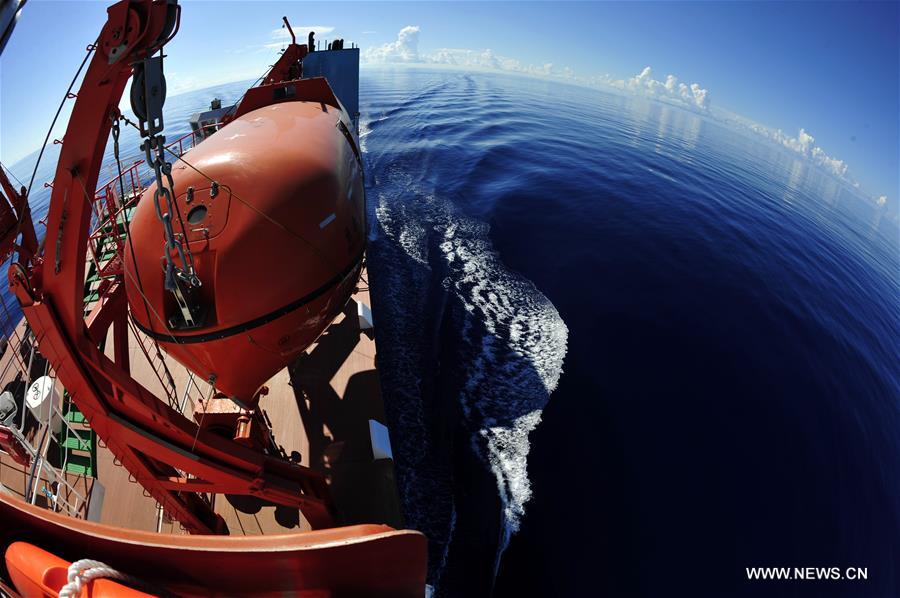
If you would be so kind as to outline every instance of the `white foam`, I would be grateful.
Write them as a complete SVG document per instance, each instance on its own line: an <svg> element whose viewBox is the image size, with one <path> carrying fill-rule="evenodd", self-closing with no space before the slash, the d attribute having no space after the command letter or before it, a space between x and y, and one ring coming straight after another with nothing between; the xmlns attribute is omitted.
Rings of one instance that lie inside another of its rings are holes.
<svg viewBox="0 0 900 598"><path fill-rule="evenodd" d="M493 249L488 236L489 228L486 224L458 216L451 216L452 220L446 228L441 248L448 263L455 264L462 276L450 277L454 288L474 322L481 322L487 332L481 338L479 351L469 365L469 376L461 401L468 418L481 426L480 435L485 444L474 443L487 460L496 478L506 521L506 541L517 530L532 492L527 472L527 458L530 448L529 435L541 421L541 411L558 382L566 352L568 329L552 303L528 280L507 268ZM470 333L468 321L463 332Z"/></svg>
<svg viewBox="0 0 900 598"><path fill-rule="evenodd" d="M390 313L391 329L382 332L382 339L391 343L392 367L384 372L383 380L403 402L401 446L405 468L397 481L411 511L407 513L408 523L429 535L435 567L429 582L438 586L456 525L457 512L453 499L452 479L432 457L430 429L421 401L423 386L418 369L423 353L434 350L434 340L422 326L436 317L426 300L438 275L445 290L463 307L456 334L451 345L460 347L458 358L466 379L458 398L467 428L475 431L470 439L474 450L495 478L503 512L503 535L495 567L512 534L517 531L533 491L527 473L530 434L540 423L543 409L560 378L567 345L568 329L554 306L530 281L507 267L493 249L486 224L461 214L449 201L435 194L425 168L407 168L390 153L377 153L371 159L378 233L372 246L381 263L378 282L386 296L381 308ZM404 261L396 255L397 248L410 258L412 267L403 268ZM370 122L363 122L361 137L367 139L372 131Z"/></svg>
<svg viewBox="0 0 900 598"><path fill-rule="evenodd" d="M383 121L387 119L387 116L382 116L374 119L370 118L360 119L359 126L359 136L360 149L364 154L367 150L367 137L373 132L372 125Z"/></svg>
<svg viewBox="0 0 900 598"><path fill-rule="evenodd" d="M486 441L490 457L491 469L498 481L498 487L504 508L504 516L507 524L502 547L505 548L512 534L517 531L521 517L525 515L525 505L532 496L530 481L527 474L527 456L530 451L529 435L541 421L542 410L536 410L514 420L511 427L493 427L480 431Z"/></svg>
<svg viewBox="0 0 900 598"><path fill-rule="evenodd" d="M541 421L541 412L558 382L566 352L568 329L552 303L528 280L507 268L491 246L488 225L461 215L448 203L432 195L421 195L410 203L403 204L390 197L383 197L376 211L383 230L416 262L428 268L428 228L442 236L441 254L449 268L444 284L460 299L468 315L460 333L473 349L466 362L467 380L459 400L470 426L480 429L472 444L497 479L498 491L503 505L507 539L517 530L532 492L527 473L527 458L530 448L529 435Z"/></svg>

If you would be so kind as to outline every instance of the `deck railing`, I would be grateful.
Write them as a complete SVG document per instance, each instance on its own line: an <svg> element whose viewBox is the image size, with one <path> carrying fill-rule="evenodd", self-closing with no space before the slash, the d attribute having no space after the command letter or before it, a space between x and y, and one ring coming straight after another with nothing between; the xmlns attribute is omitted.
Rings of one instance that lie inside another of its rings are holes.
<svg viewBox="0 0 900 598"><path fill-rule="evenodd" d="M129 210L137 204L153 175L144 159L138 159L98 186L92 202L92 232L89 238L87 258L96 270L99 280L86 284L99 292L96 301L102 301L103 295L113 287L103 283L105 273L114 257L109 255L109 242L114 243L120 264L124 264L124 243L119 225L125 226ZM26 439L25 444L32 457L32 463L26 481L25 500L34 504L41 493L45 496L53 510L65 512L71 516L86 518L90 497L78 491L66 472L67 452L58 467L51 466L46 456L51 444L51 425L55 418L60 419L70 435L82 441L82 431L72 428L57 405L53 405L47 422L39 422L41 436L35 449ZM23 336L4 302L0 318L11 332L8 336L9 344L8 350L14 354L7 362L0 378L4 380L13 375L9 370L17 370L24 379L26 391L32 381L32 370L38 342L26 327ZM189 410L192 414L209 393L200 387L210 385L200 382L190 373L179 401L172 374L153 369L166 393L170 405L184 413ZM181 136L165 146L169 153L168 158L183 156L204 139L192 131ZM158 345L154 348L144 346L137 331L133 331L149 362L153 364L153 353L161 356ZM47 363L42 374L51 377L55 387L57 378ZM26 411L24 401L18 429L24 431ZM221 126L220 122L203 127L215 133ZM27 357L19 349L30 341ZM75 481L79 481L86 476L79 475ZM46 226L46 218L38 222ZM45 183L45 187L52 187L52 183ZM163 359L162 369L167 367Z"/></svg>

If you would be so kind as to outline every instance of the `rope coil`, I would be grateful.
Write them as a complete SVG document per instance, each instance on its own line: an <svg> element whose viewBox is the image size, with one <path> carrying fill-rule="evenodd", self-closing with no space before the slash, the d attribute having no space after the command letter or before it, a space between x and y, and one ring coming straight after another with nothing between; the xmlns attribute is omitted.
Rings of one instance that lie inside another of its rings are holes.
<svg viewBox="0 0 900 598"><path fill-rule="evenodd" d="M59 591L59 598L79 598L84 588L94 580L105 578L123 582L127 584L136 586L143 585L137 579L116 570L102 562L89 559L83 559L74 562L68 567L67 582Z"/></svg>

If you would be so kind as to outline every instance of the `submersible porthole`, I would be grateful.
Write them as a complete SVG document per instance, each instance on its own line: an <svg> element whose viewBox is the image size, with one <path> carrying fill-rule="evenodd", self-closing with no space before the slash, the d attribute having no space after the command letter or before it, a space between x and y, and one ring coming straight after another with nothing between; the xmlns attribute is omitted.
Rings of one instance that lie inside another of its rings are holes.
<svg viewBox="0 0 900 598"><path fill-rule="evenodd" d="M207 206L199 205L192 208L189 212L187 216L188 222L195 225L203 221L206 216L208 211Z"/></svg>

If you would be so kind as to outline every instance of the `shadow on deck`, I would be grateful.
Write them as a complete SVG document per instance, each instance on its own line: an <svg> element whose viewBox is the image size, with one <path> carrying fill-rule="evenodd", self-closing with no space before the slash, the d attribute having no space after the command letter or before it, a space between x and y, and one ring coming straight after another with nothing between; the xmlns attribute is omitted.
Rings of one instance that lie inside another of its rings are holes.
<svg viewBox="0 0 900 598"><path fill-rule="evenodd" d="M359 329L356 301L350 300L341 316L320 337L313 349L298 358L289 368L291 382L309 443L309 462L312 467L328 474L340 524L383 523L396 527L403 525L391 460L374 460L370 441L369 420L385 423L379 378L374 359L374 343ZM367 351L360 350L360 344L365 344Z"/></svg>

